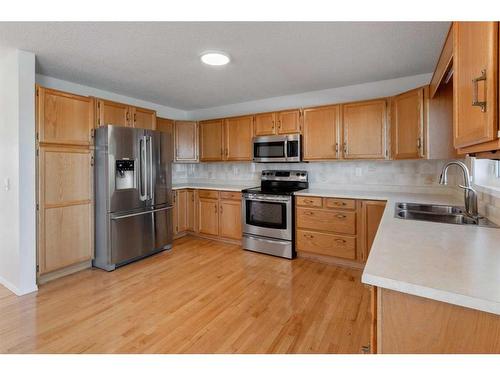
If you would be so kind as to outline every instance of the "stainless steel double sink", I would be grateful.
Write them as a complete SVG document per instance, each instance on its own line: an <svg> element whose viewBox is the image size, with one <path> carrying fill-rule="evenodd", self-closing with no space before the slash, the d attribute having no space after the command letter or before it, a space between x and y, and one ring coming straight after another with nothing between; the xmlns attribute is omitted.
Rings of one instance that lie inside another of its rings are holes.
<svg viewBox="0 0 500 375"><path fill-rule="evenodd" d="M472 225L485 227L498 228L498 226L487 219L481 217L476 219L471 217L466 214L465 208L456 206L438 205L429 204L407 203L397 202L395 209L395 217L398 218L408 220L416 220L450 224L468 225Z"/></svg>

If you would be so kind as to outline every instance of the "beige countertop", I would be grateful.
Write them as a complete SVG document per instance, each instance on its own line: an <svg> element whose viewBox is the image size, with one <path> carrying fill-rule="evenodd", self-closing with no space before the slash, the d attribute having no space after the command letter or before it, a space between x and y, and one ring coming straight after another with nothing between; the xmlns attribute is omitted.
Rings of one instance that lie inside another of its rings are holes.
<svg viewBox="0 0 500 375"><path fill-rule="evenodd" d="M258 183L253 183L249 182L249 183L234 184L212 183L179 183L173 184L172 188L173 190L186 189L197 189L209 190L232 191L237 191L239 192L244 189L253 187L258 185Z"/></svg>
<svg viewBox="0 0 500 375"><path fill-rule="evenodd" d="M323 196L378 200L386 200L387 204L367 262L362 277L363 283L492 313L500 314L500 229L399 219L394 217L396 202L406 202L463 205L462 201L451 195L402 193L392 192L332 190L322 189L309 189L296 193L296 195Z"/></svg>

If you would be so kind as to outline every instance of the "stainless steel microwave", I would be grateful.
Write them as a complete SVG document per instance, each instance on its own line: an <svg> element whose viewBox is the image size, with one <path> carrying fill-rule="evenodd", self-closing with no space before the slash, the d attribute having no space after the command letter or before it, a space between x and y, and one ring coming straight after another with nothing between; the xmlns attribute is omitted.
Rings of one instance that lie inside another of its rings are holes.
<svg viewBox="0 0 500 375"><path fill-rule="evenodd" d="M290 135L266 136L253 137L253 162L301 162L301 138L300 134L288 134Z"/></svg>

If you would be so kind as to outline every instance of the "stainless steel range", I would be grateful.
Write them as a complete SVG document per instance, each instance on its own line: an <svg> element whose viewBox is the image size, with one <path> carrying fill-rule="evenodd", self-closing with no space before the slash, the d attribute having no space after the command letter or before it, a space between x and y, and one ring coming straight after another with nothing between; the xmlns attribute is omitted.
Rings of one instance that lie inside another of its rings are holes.
<svg viewBox="0 0 500 375"><path fill-rule="evenodd" d="M295 255L294 238L294 206L293 193L308 188L308 176L306 171L284 170L263 170L261 176L261 186L243 190L242 211L243 245L244 249L292 259Z"/></svg>

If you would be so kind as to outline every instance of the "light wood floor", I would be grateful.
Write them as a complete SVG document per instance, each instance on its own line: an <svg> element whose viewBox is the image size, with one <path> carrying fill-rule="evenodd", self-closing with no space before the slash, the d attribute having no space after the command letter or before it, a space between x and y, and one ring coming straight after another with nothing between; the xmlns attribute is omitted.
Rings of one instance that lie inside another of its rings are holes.
<svg viewBox="0 0 500 375"><path fill-rule="evenodd" d="M239 246L189 237L176 241L172 252L164 252L109 273L95 269L82 271L41 286L38 292L18 298L0 285L0 352L82 353L359 353L361 346L369 343L369 291L360 282L361 272L299 259L292 261L240 250Z"/></svg>

